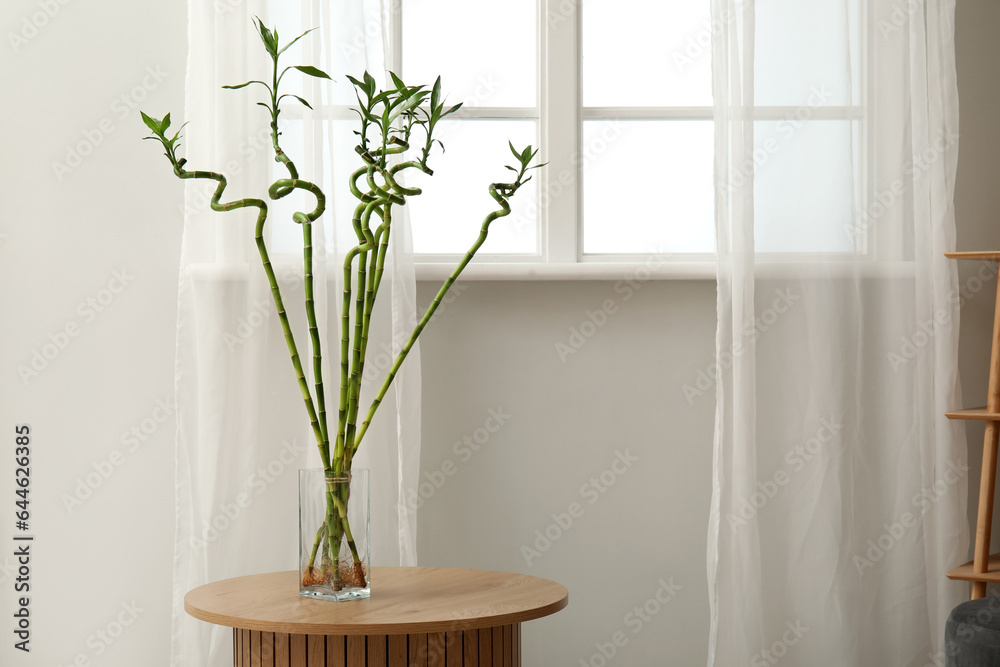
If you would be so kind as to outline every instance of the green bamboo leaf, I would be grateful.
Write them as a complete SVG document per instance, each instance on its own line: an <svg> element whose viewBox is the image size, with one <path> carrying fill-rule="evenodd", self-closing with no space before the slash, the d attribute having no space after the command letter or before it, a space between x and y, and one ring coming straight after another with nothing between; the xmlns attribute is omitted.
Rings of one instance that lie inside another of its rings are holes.
<svg viewBox="0 0 1000 667"><path fill-rule="evenodd" d="M431 107L433 108L438 106L440 101L441 93L441 77L438 75L432 88L430 103Z"/></svg>
<svg viewBox="0 0 1000 667"><path fill-rule="evenodd" d="M360 100L360 96L356 91L356 96L359 102L359 109L352 109L357 113L363 118L371 122L376 123L378 122L378 119L372 114L370 110L371 106L367 106Z"/></svg>
<svg viewBox="0 0 1000 667"><path fill-rule="evenodd" d="M330 76L321 70L315 67L306 65L298 65L292 67L310 76L320 78L331 79Z"/></svg>
<svg viewBox="0 0 1000 667"><path fill-rule="evenodd" d="M398 91L400 100L410 100L417 96L419 92L419 87L404 87L403 89Z"/></svg>
<svg viewBox="0 0 1000 667"><path fill-rule="evenodd" d="M422 105L427 99L430 94L430 91L422 90L423 86L420 86L413 89L411 99L414 99L416 102L416 106Z"/></svg>
<svg viewBox="0 0 1000 667"><path fill-rule="evenodd" d="M280 55L290 48L292 45L306 35L317 29L313 28L306 31L294 39L278 52L278 55Z"/></svg>
<svg viewBox="0 0 1000 667"><path fill-rule="evenodd" d="M377 124L379 123L379 118L372 113L366 108L362 108L361 112L364 117L371 122Z"/></svg>
<svg viewBox="0 0 1000 667"><path fill-rule="evenodd" d="M456 111L462 107L462 103L455 105L446 111L444 111L443 104L434 110L435 122Z"/></svg>
<svg viewBox="0 0 1000 667"><path fill-rule="evenodd" d="M148 115L144 112L140 111L142 119L146 126L152 131L156 134L162 134L160 127L160 121Z"/></svg>
<svg viewBox="0 0 1000 667"><path fill-rule="evenodd" d="M513 144L509 140L508 144L509 143L510 150L515 157L520 161L521 157L520 153L514 148Z"/></svg>
<svg viewBox="0 0 1000 667"><path fill-rule="evenodd" d="M296 99L305 106L311 110L313 110L313 107L304 99L303 98L296 95L290 95Z"/></svg>
<svg viewBox="0 0 1000 667"><path fill-rule="evenodd" d="M398 94L397 90L394 89L389 92L393 93L388 99L388 103L387 105L388 109L393 110L404 102L406 98Z"/></svg>
<svg viewBox="0 0 1000 667"><path fill-rule="evenodd" d="M367 91L370 97L374 95L376 87L376 82L373 76L366 70L363 76L364 81L367 87Z"/></svg>
<svg viewBox="0 0 1000 667"><path fill-rule="evenodd" d="M167 113L160 123L160 133L162 134L166 132L170 125L170 113Z"/></svg>
<svg viewBox="0 0 1000 667"><path fill-rule="evenodd" d="M356 89L360 90L366 94L366 98L370 98L370 95L368 94L367 85L350 75L347 75L347 78L352 84ZM359 101L360 103L360 96L358 96Z"/></svg>
<svg viewBox="0 0 1000 667"><path fill-rule="evenodd" d="M396 74L389 70L389 75L397 89L401 91L405 91L407 87L404 83Z"/></svg>
<svg viewBox="0 0 1000 667"><path fill-rule="evenodd" d="M253 20L259 31L262 41L264 44L267 51L273 55L276 54L276 37L263 23L256 15Z"/></svg>
<svg viewBox="0 0 1000 667"><path fill-rule="evenodd" d="M393 119L400 114L411 111L416 107L419 106L421 100L416 95L407 99L401 101L402 103L397 111L393 116Z"/></svg>
<svg viewBox="0 0 1000 667"><path fill-rule="evenodd" d="M242 84L236 85L225 85L221 87L224 89L237 90L248 86L255 83L265 86L270 91L270 87L264 82L256 80L252 80Z"/></svg>

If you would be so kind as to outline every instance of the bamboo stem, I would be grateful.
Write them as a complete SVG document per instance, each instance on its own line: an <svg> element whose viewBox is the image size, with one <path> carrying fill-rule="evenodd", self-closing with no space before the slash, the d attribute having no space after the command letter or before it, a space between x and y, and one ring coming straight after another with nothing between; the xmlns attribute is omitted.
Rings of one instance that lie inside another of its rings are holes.
<svg viewBox="0 0 1000 667"><path fill-rule="evenodd" d="M314 567L315 559L323 540L326 536L325 526L321 526L316 535L312 549L308 565L308 569L311 571Z"/></svg>
<svg viewBox="0 0 1000 667"><path fill-rule="evenodd" d="M229 211L247 207L258 207L259 211L255 227L255 240L269 284L282 329L313 431L318 443L323 441L319 426L318 418L300 360L295 341L283 303L279 285L264 242L263 231L267 216L267 205L262 199L248 198L220 204L221 197L227 186L227 181L224 175L209 171L190 171L183 169L182 162L172 159L175 175L182 179L209 179L217 181L218 185L211 199L211 208L216 211Z"/></svg>
<svg viewBox="0 0 1000 667"><path fill-rule="evenodd" d="M321 341L315 312L312 233L312 222L319 218L325 210L326 202L325 195L319 187L307 181L293 178L276 180L268 190L269 197L274 200L280 199L297 189L304 190L313 194L316 199L316 206L312 212L295 212L292 219L303 226L303 255L305 306L313 355L313 369L316 392L316 402L319 408L317 418L319 433L317 441L324 467L329 469L331 465L325 402L325 391L322 374L322 356ZM262 235L258 240L258 247L266 254ZM294 166L289 159L286 164L291 172Z"/></svg>
<svg viewBox="0 0 1000 667"><path fill-rule="evenodd" d="M374 415L413 345L456 280L488 237L489 227L494 220L509 215L510 206L507 200L519 186L520 182L513 184L492 184L489 189L491 197L500 204L501 209L488 214L483 222L479 236L442 286L422 318L397 356L396 360L371 406L365 419L357 432L352 449L357 451Z"/></svg>
<svg viewBox="0 0 1000 667"><path fill-rule="evenodd" d="M328 537L327 543L329 547L330 559L333 564L334 577L333 586L334 590L340 590L342 587L339 569L339 557L340 545L342 538L342 526L336 511L334 500L334 491L327 483L326 495L327 512L324 526Z"/></svg>

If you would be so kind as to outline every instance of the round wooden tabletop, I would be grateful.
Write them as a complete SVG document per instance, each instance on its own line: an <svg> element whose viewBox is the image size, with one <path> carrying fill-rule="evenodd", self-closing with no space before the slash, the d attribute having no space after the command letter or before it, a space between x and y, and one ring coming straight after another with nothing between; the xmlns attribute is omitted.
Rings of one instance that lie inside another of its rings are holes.
<svg viewBox="0 0 1000 667"><path fill-rule="evenodd" d="M404 634L441 632L500 626L532 620L557 612L568 605L568 590L552 581L526 575L479 570L421 567L374 567L371 599L336 602L300 597L298 593L298 571L290 571L240 577L212 583L192 590L185 597L185 611L195 618L218 625L250 630L294 634L333 635Z"/></svg>

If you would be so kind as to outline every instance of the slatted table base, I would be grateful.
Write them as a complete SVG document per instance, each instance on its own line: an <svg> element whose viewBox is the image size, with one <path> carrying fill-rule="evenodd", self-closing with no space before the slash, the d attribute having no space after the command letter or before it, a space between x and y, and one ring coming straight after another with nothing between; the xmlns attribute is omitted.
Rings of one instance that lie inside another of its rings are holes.
<svg viewBox="0 0 1000 667"><path fill-rule="evenodd" d="M520 623L489 628L450 632L402 635L298 635L234 629L234 667L521 667Z"/></svg>

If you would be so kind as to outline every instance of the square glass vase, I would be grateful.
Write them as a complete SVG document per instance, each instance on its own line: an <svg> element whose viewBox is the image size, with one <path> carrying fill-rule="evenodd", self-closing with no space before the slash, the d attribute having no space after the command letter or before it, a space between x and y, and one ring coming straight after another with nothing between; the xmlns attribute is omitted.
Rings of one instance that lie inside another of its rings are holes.
<svg viewBox="0 0 1000 667"><path fill-rule="evenodd" d="M329 472L321 468L299 470L299 552L300 596L335 601L344 601L369 598L371 590L370 571L370 527L369 472L366 468L340 473Z"/></svg>

